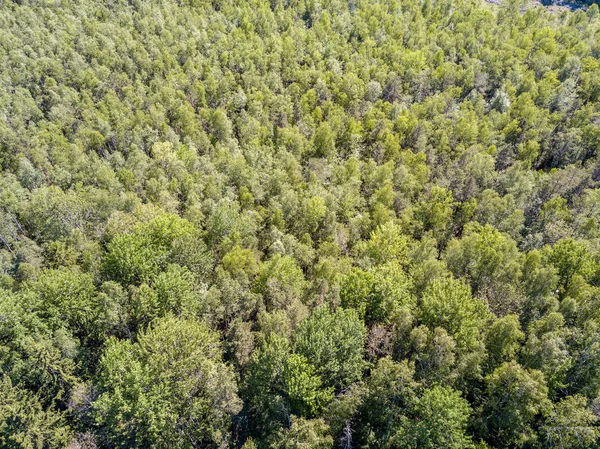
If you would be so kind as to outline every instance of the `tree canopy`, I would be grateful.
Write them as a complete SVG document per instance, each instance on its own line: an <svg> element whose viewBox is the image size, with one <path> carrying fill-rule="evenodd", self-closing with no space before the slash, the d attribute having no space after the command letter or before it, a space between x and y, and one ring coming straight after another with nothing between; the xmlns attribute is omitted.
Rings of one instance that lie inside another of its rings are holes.
<svg viewBox="0 0 600 449"><path fill-rule="evenodd" d="M14 449L207 448L369 448L600 448L600 11L596 1L538 3L513 0L110 0L18 0L0 2L0 447Z"/></svg>

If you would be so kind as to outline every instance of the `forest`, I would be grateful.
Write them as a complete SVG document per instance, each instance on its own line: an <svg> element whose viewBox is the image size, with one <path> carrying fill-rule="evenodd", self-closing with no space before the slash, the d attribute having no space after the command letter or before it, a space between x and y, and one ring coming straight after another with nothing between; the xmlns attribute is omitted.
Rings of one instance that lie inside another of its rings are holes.
<svg viewBox="0 0 600 449"><path fill-rule="evenodd" d="M514 0L494 4L478 0L5 0L0 1L0 448L13 449L211 448L216 449L387 449L600 448L600 10L597 4L559 11Z"/></svg>

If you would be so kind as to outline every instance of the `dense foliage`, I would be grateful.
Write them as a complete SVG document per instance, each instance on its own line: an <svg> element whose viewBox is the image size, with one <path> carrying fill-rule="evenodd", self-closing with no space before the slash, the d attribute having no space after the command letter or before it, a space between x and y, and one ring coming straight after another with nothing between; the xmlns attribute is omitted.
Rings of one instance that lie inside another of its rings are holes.
<svg viewBox="0 0 600 449"><path fill-rule="evenodd" d="M597 5L574 11L552 11L512 1L496 5L477 0L39 0L0 2L0 446L4 448L517 448L600 448L600 13Z"/></svg>

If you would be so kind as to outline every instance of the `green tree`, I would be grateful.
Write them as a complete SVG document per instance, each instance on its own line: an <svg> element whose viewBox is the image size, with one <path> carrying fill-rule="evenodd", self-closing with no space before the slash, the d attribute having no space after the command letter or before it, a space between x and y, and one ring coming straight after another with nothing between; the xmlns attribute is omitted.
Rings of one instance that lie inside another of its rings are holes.
<svg viewBox="0 0 600 449"><path fill-rule="evenodd" d="M406 256L408 248L408 241L407 237L403 235L400 227L392 222L390 222L380 226L372 232L368 241L362 241L357 245L357 249L364 258L367 264L381 264L387 262L396 261L402 265L407 264Z"/></svg>
<svg viewBox="0 0 600 449"><path fill-rule="evenodd" d="M503 364L485 378L488 398L483 413L486 418L483 422L485 434L489 440L500 447L522 446L536 439L533 427L534 420L550 409L551 404L548 398L548 389L543 375L540 371L523 369L517 362L512 361Z"/></svg>
<svg viewBox="0 0 600 449"><path fill-rule="evenodd" d="M101 305L97 299L93 276L83 272L77 267L52 270L45 270L41 272L39 277L25 286L26 290L32 294L24 296L31 299L29 306L39 314L49 326L55 329L66 325L75 333L83 335L87 334L91 336L102 312L100 309Z"/></svg>
<svg viewBox="0 0 600 449"><path fill-rule="evenodd" d="M323 122L316 130L313 138L313 142L315 149L316 156L330 159L336 157L335 137L331 130L331 129L327 122Z"/></svg>
<svg viewBox="0 0 600 449"><path fill-rule="evenodd" d="M270 446L274 449L328 449L332 448L334 444L334 440L328 432L328 427L322 419L317 419L309 420L299 417L293 417L290 428L279 433L276 437L278 441Z"/></svg>
<svg viewBox="0 0 600 449"><path fill-rule="evenodd" d="M238 246L236 246L223 256L222 262L223 268L229 272L233 277L252 277L258 273L258 265L256 257L250 249L243 249Z"/></svg>
<svg viewBox="0 0 600 449"><path fill-rule="evenodd" d="M563 291L567 290L574 276L578 275L585 277L590 274L591 266L592 262L588 250L584 244L568 237L559 241L548 252L548 257L549 261L557 270L559 278L559 284Z"/></svg>
<svg viewBox="0 0 600 449"><path fill-rule="evenodd" d="M327 388L323 388L321 378L315 374L315 370L313 366L309 364L307 360L304 356L296 354L291 354L285 361L282 369L281 376L285 392L292 411L302 416L314 417L332 397L332 390Z"/></svg>
<svg viewBox="0 0 600 449"><path fill-rule="evenodd" d="M340 279L340 293L341 305L346 308L354 308L360 316L370 322L375 321L390 322L399 314L412 310L416 306L416 301L412 293L413 287L412 281L396 260L367 270L362 270L358 268L354 268L347 274Z"/></svg>
<svg viewBox="0 0 600 449"><path fill-rule="evenodd" d="M45 409L40 402L40 398L35 394L12 385L9 377L5 375L0 381L0 443L4 448L11 449L64 448L71 441L73 430L67 425L65 413L53 407Z"/></svg>
<svg viewBox="0 0 600 449"><path fill-rule="evenodd" d="M463 351L475 350L481 342L481 333L491 317L486 304L479 299L471 297L470 288L461 281L448 278L433 280L427 287L421 299L419 310L420 321L431 328L442 327L455 339L458 345Z"/></svg>
<svg viewBox="0 0 600 449"><path fill-rule="evenodd" d="M258 274L255 280L254 287L255 291L263 295L268 310L277 309L284 309L303 299L307 284L301 269L291 257L276 254L272 259L260 265Z"/></svg>
<svg viewBox="0 0 600 449"><path fill-rule="evenodd" d="M422 224L424 231L431 231L438 242L440 246L444 245L451 229L452 219L455 204L453 200L452 192L438 186L434 186L431 190L428 200L417 207L413 215L417 219L417 223Z"/></svg>
<svg viewBox="0 0 600 449"><path fill-rule="evenodd" d="M194 276L187 268L174 264L169 264L166 271L157 274L150 284L143 284L138 288L131 289L131 297L129 301L129 311L133 328L149 324L154 319L163 317L169 314L185 317L198 317L202 311L201 304L202 293L195 282Z"/></svg>
<svg viewBox="0 0 600 449"><path fill-rule="evenodd" d="M415 378L428 385L442 381L448 383L452 383L456 380L457 372L457 345L455 340L444 328L438 327L431 329L423 325L411 329L409 337L410 348L412 357L411 358L415 365Z"/></svg>
<svg viewBox="0 0 600 449"><path fill-rule="evenodd" d="M514 241L507 235L501 233L489 225L483 226L473 222L465 227L465 231L462 238L452 240L448 245L444 257L450 270L458 277L465 277L475 293L483 294L488 297L492 310L498 314L504 314L519 305L511 304L510 296L507 303L507 293L506 288L514 288L521 276L521 257Z"/></svg>
<svg viewBox="0 0 600 449"><path fill-rule="evenodd" d="M286 339L275 334L271 334L260 348L251 357L248 367L244 390L244 396L249 406L251 420L250 424L252 433L259 437L265 438L270 432L285 424L289 425L292 415L302 416L310 418L316 416L333 397L332 388L324 388L322 378L316 374L315 369L303 355L291 353L289 343Z"/></svg>
<svg viewBox="0 0 600 449"><path fill-rule="evenodd" d="M350 427L352 438L358 445L374 444L380 447L388 447L394 430L400 425L402 419L417 399L417 391L418 383L414 381L414 367L406 361L395 362L389 358L383 358L378 360L370 375L365 381L366 391L362 394L352 393L357 395L358 409L356 424L352 423Z"/></svg>
<svg viewBox="0 0 600 449"><path fill-rule="evenodd" d="M32 310L31 303L36 304L38 298L30 294L21 295L0 289L0 347L0 371L10 379L11 385L3 384L7 388L17 388L14 393L21 397L17 390L23 390L23 397L28 397L29 392L35 393L31 399L32 403L38 400L44 407L54 403L63 406L70 389L79 381L76 374L80 346L78 340L63 326L55 327L57 323L51 321L52 327L43 320L43 313L39 314Z"/></svg>
<svg viewBox="0 0 600 449"><path fill-rule="evenodd" d="M517 315L507 315L494 321L485 331L485 343L488 355L488 366L492 369L502 363L514 360L521 347L520 343L526 335L522 330Z"/></svg>
<svg viewBox="0 0 600 449"><path fill-rule="evenodd" d="M436 385L424 392L416 401L411 411L411 419L403 419L401 427L392 438L391 447L408 448L416 447L423 448L470 448L474 447L470 437L466 432L469 417L471 410L468 403L459 392L449 388Z"/></svg>
<svg viewBox="0 0 600 449"><path fill-rule="evenodd" d="M587 448L592 447L596 444L600 433L600 429L596 425L598 420L597 416L587 407L587 400L584 396L578 395L573 395L562 399L561 401L553 405L553 409L547 416L541 429L546 447L556 447Z"/></svg>
<svg viewBox="0 0 600 449"><path fill-rule="evenodd" d="M102 393L93 404L96 421L106 432L111 442L118 447L202 447L220 447L228 441L232 415L236 414L241 408L241 402L238 397L234 373L221 359L221 350L217 334L198 321L167 317L158 321L146 331L140 333L137 342L110 340L101 359L100 385Z"/></svg>
<svg viewBox="0 0 600 449"><path fill-rule="evenodd" d="M334 313L327 307L323 306L315 309L310 317L301 322L297 328L294 337L295 348L298 353L303 355L315 366L317 374L321 375L326 385L338 388L342 388L361 378L363 369L365 365L363 358L364 345L366 336L366 329L354 310L337 309Z"/></svg>
<svg viewBox="0 0 600 449"><path fill-rule="evenodd" d="M567 374L572 364L572 360L566 340L570 332L565 328L563 316L557 312L551 312L546 316L532 323L529 327L529 334L522 351L521 359L524 366L537 369L544 373L549 387L551 391L559 391L567 387Z"/></svg>
<svg viewBox="0 0 600 449"><path fill-rule="evenodd" d="M107 247L108 251L103 261L104 272L109 278L126 284L148 282L162 270L174 256L172 251L178 240L189 238L197 233L192 224L186 220L170 214L163 214L146 223L141 223L135 226L131 232L117 236L110 241Z"/></svg>

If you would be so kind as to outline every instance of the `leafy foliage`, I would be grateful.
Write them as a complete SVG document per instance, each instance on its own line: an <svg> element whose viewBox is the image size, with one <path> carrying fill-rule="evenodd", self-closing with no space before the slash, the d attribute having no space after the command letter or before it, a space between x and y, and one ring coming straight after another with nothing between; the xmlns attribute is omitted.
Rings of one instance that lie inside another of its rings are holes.
<svg viewBox="0 0 600 449"><path fill-rule="evenodd" d="M110 440L117 446L182 447L220 447L228 438L229 416L238 412L241 406L233 372L221 361L221 352L217 334L207 328L202 323L166 317L141 334L136 343L125 341L110 341L101 360L100 386L102 392L94 405L97 415L98 423L106 428Z"/></svg>
<svg viewBox="0 0 600 449"><path fill-rule="evenodd" d="M600 365L600 11L595 2L546 6L509 0L361 0L293 1L115 0L103 2L21 0L0 6L0 446L10 448L215 447L274 448L395 447L502 448L599 447Z"/></svg>

